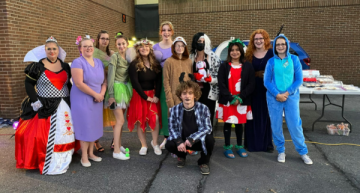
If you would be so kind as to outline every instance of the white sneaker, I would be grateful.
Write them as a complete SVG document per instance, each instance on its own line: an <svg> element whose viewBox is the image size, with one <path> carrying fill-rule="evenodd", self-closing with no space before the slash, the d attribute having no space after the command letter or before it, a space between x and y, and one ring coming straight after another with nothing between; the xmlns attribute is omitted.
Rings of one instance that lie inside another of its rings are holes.
<svg viewBox="0 0 360 193"><path fill-rule="evenodd" d="M139 155L146 155L147 153L147 147L142 147L139 152Z"/></svg>
<svg viewBox="0 0 360 193"><path fill-rule="evenodd" d="M128 158L125 154L121 152L119 153L113 153L113 158L121 160L126 160L130 159L130 155Z"/></svg>
<svg viewBox="0 0 360 193"><path fill-rule="evenodd" d="M153 141L151 141L151 144L154 150L154 153L157 155L161 155L162 154L162 150L160 149L159 145L154 146L153 143Z"/></svg>
<svg viewBox="0 0 360 193"><path fill-rule="evenodd" d="M126 152L126 149L122 146L121 145L120 150L123 154L130 153L130 151Z"/></svg>
<svg viewBox="0 0 360 193"><path fill-rule="evenodd" d="M285 162L285 158L286 154L284 153L279 153L278 156L277 161L281 163L284 163Z"/></svg>
<svg viewBox="0 0 360 193"><path fill-rule="evenodd" d="M165 149L165 145L167 141L166 137L160 145L160 149Z"/></svg>
<svg viewBox="0 0 360 193"><path fill-rule="evenodd" d="M307 154L303 155L300 157L303 159L304 163L309 165L313 164L313 162Z"/></svg>

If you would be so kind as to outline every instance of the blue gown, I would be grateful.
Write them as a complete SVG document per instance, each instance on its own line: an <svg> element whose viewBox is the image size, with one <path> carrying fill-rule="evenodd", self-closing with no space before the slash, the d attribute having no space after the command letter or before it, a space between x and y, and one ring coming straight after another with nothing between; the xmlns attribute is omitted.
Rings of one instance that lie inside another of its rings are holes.
<svg viewBox="0 0 360 193"><path fill-rule="evenodd" d="M255 77L256 85L252 100L252 105L251 105L253 116L253 120L248 120L245 126L245 138L244 145L247 150L251 152L262 151L266 151L269 149L274 149L272 141L272 132L271 127L266 98L266 93L267 89L265 87L263 78ZM252 66L253 65L255 71L264 71L268 60L274 56L272 48L271 50L270 48L264 57L265 58L259 59L253 56Z"/></svg>

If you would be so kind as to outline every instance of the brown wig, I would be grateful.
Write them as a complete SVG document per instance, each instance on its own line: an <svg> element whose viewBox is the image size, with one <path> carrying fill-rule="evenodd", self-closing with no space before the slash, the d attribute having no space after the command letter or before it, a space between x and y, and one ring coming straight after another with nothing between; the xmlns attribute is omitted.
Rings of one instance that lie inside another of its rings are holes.
<svg viewBox="0 0 360 193"><path fill-rule="evenodd" d="M182 42L180 41L176 42L174 42L176 43L171 46L172 57L175 59L180 60L175 50L175 46L178 42ZM184 43L185 49L184 47L184 52L183 52L181 60L185 60L189 58L189 53L186 45Z"/></svg>
<svg viewBox="0 0 360 193"><path fill-rule="evenodd" d="M228 49L227 61L228 63L232 61L232 59L230 55L231 49L235 46L237 46L239 49L241 55L240 56L239 61L240 63L244 63L245 62L245 58L244 49L242 45L243 44L241 44L237 42L233 43L230 43Z"/></svg>
<svg viewBox="0 0 360 193"><path fill-rule="evenodd" d="M194 93L195 101L198 101L200 98L202 94L200 87L196 82L192 81L183 81L185 82L181 82L179 86L177 87L176 91L176 95L182 102L181 96L182 92L183 92L189 89L192 89Z"/></svg>
<svg viewBox="0 0 360 193"><path fill-rule="evenodd" d="M99 42L100 40L101 34L107 34L109 35L107 31L103 30L102 30L98 33L95 47L99 49L101 48L99 48L100 46ZM109 43L107 47L106 48L106 52L109 57L111 54L109 47L110 45L110 40L109 42ZM110 39L110 35L109 38Z"/></svg>
<svg viewBox="0 0 360 193"><path fill-rule="evenodd" d="M256 34L261 34L263 36L264 40L264 44L265 50L267 50L271 48L270 38L268 32L262 29L257 29L259 30L256 30L251 34L248 46L246 51L245 56L247 60L247 61L252 62L253 56L253 54L256 49L254 42L254 38Z"/></svg>
<svg viewBox="0 0 360 193"><path fill-rule="evenodd" d="M148 44L150 48L150 51L148 57L147 55L150 65L150 70L152 70L157 73L161 72L161 67L160 63L156 60L153 48L151 44ZM146 68L144 64L143 58L140 53L139 48L146 45L142 44L135 47L136 51L136 59L135 57L136 67L137 71L146 71Z"/></svg>

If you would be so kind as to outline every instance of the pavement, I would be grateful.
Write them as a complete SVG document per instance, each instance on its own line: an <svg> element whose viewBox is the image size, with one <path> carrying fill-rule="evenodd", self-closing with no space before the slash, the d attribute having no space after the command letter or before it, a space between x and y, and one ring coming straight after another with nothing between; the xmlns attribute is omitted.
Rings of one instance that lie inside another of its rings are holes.
<svg viewBox="0 0 360 193"><path fill-rule="evenodd" d="M166 193L171 192L202 193L227 193L254 192L258 193L316 192L325 193L340 192L351 193L360 192L360 110L360 98L354 96L346 97L346 110L344 114L353 125L352 133L348 136L331 136L327 134L325 127L327 123L316 123L314 133L311 128L313 121L321 115L322 98L315 96L314 101L319 105L316 112L313 104L301 103L300 108L304 131L309 151L309 155L313 161L314 165L305 165L295 150L285 124L284 131L286 141L286 163L280 163L276 161L277 153L255 152L249 152L248 158L241 158L237 155L235 159L224 158L222 147L224 143L221 123L214 127L214 134L217 139L210 164L210 175L201 175L196 161L200 155L187 157L185 168L176 168L177 161L165 150L161 156L155 155L150 145L151 134L147 132L149 151L146 156L141 156L137 153L141 146L136 133L125 132L122 138L124 146L129 148L131 159L127 161L113 160L110 146L112 135L111 128L104 128L104 135L100 140L105 149L105 153L95 153L104 159L99 163L92 162L91 168L85 168L80 165L80 154L75 154L69 169L66 174L54 176L46 176L40 175L38 170L30 170L16 169L14 157L14 138L10 138L14 131L11 127L0 129L0 192L119 192L123 193L136 192ZM340 119L341 115L340 109L335 107L327 107L325 119ZM341 96L330 96L333 103L341 104ZM235 133L232 133L233 143L235 144ZM302 96L303 100L307 100L306 96ZM164 138L160 137L159 142Z"/></svg>

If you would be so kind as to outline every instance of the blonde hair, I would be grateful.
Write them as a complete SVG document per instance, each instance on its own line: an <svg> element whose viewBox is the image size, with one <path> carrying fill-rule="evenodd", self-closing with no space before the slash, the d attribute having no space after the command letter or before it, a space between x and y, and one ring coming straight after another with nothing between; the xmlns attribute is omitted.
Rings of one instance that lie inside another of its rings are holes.
<svg viewBox="0 0 360 193"><path fill-rule="evenodd" d="M148 58L150 65L150 70L152 70L157 73L158 73L161 71L161 67L158 61L156 60L153 48L151 44L146 44L149 46L150 50L148 57ZM140 47L144 46L146 45L142 44L135 47L136 51L136 55L135 59L136 63L136 67L137 71L143 71L145 72L146 70L143 59L139 51Z"/></svg>
<svg viewBox="0 0 360 193"><path fill-rule="evenodd" d="M166 25L168 25L170 28L172 32L172 35L174 35L175 31L174 32L174 28L171 22L169 21L165 21L161 23L159 29L159 35L161 35L163 26Z"/></svg>

